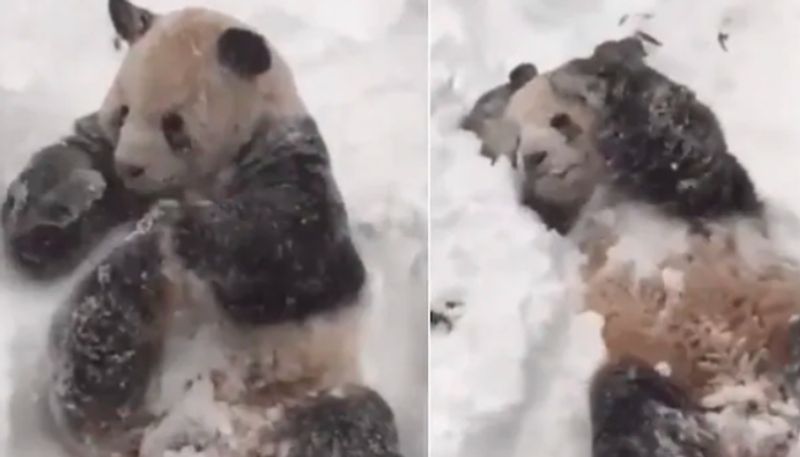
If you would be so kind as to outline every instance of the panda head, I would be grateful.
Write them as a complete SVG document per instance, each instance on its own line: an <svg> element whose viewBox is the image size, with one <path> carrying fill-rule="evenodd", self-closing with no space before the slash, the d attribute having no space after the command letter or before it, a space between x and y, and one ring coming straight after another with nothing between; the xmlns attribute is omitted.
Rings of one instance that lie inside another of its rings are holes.
<svg viewBox="0 0 800 457"><path fill-rule="evenodd" d="M528 80L523 87L514 93L501 119L487 122L482 135L483 147L493 157L508 156L517 171L521 200L536 211L547 225L564 232L585 202L593 195L603 178L603 163L594 146L593 134L595 114L585 103L559 96L550 83L551 74L547 73Z"/></svg>
<svg viewBox="0 0 800 457"><path fill-rule="evenodd" d="M114 155L116 170L128 188L141 193L150 194L197 185L212 177L236 156L237 152L251 139L256 129L282 118L305 115L305 108L298 96L290 70L264 37L231 17L203 9L185 9L160 16L123 0L110 0L109 7L112 22L117 32L130 46L100 111L100 123L105 133L115 144Z"/></svg>
<svg viewBox="0 0 800 457"><path fill-rule="evenodd" d="M554 205L570 205L587 200L598 183L597 158L577 140L582 133L581 127L574 123L568 113L554 113L547 125L523 125L520 129L515 161L518 171L523 178L523 196Z"/></svg>

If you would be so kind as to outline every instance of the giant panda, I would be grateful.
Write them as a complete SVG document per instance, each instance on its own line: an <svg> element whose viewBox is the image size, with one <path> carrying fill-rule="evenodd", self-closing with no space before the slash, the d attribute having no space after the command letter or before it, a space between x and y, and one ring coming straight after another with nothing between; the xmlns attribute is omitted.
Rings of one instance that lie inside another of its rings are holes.
<svg viewBox="0 0 800 457"><path fill-rule="evenodd" d="M480 131L484 147L497 157L508 156L515 167L521 202L535 211L546 225L573 240L584 255L577 285L587 309L604 316L603 336L609 360L594 374L588 390L591 415L593 457L648 456L712 457L783 455L798 431L784 412L796 407L799 356L800 270L771 244L765 225L763 206L748 173L728 150L716 116L686 87L669 79L645 63L646 50L636 38L601 43L589 57L576 59L530 80L509 98L504 109L486 124L495 132ZM776 433L756 439L755 428L736 428L755 419L775 425ZM651 244L633 244L648 263L645 269L625 251L638 235ZM660 227L656 247L647 236L653 225L641 217L655 220Z"/></svg>
<svg viewBox="0 0 800 457"><path fill-rule="evenodd" d="M227 359L209 375L216 399L224 404L234 426L230 435L209 432L199 438L179 429L170 450L178 452L182 447L225 456L282 455L305 457L324 455L397 456L398 439L391 410L377 393L361 385L358 360L359 320L367 273L351 238L346 209L333 176L325 143L298 93L291 70L274 45L249 26L224 14L194 7L158 15L124 0L108 1L113 27L130 46L99 111L77 122L74 134L36 154L8 192L2 219L7 250L21 272L42 280L70 272L115 226L126 225L125 237L78 280L68 299L53 318L49 347L52 375L47 387L47 417L70 451L79 456L140 455L142 436L170 415L153 407L152 399L166 341L177 331L192 331L200 322L211 325Z"/></svg>

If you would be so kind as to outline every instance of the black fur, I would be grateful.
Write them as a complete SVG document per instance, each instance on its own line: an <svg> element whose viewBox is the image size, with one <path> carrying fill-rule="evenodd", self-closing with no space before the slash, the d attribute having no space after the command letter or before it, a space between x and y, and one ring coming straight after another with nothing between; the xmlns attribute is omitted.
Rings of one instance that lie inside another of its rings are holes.
<svg viewBox="0 0 800 457"><path fill-rule="evenodd" d="M735 214L760 215L761 204L747 172L728 150L721 127L712 111L698 100L689 88L672 81L643 62L643 53L629 40L600 44L591 58L575 60L560 70L573 73L587 80L585 97L599 100L601 117L597 133L597 147L610 169L614 182L632 197L660 206L669 212L688 219L717 218Z"/></svg>
<svg viewBox="0 0 800 457"><path fill-rule="evenodd" d="M221 64L243 78L253 78L269 70L272 63L272 55L264 38L257 33L242 28L230 28L220 36L217 47L218 59Z"/></svg>
<svg viewBox="0 0 800 457"><path fill-rule="evenodd" d="M298 408L287 410L288 421L281 435L292 444L287 457L328 457L336 455L352 457L399 457L398 448L398 438L392 411L379 394L367 388L355 386L347 386L336 390L319 393L312 396Z"/></svg>
<svg viewBox="0 0 800 457"><path fill-rule="evenodd" d="M522 199L522 204L531 209L536 213L548 229L551 229L562 235L566 235L573 227L579 216L584 203L583 201L573 203L568 205L552 203L538 197L534 194L530 192L523 192Z"/></svg>
<svg viewBox="0 0 800 457"><path fill-rule="evenodd" d="M150 28L157 18L155 14L146 9L137 6L126 0L109 0L109 13L114 27L118 35L129 43L134 43L144 35Z"/></svg>
<svg viewBox="0 0 800 457"><path fill-rule="evenodd" d="M643 363L630 360L609 365L600 370L593 380L590 392L590 402L592 429L592 457L716 457L716 437L704 422L701 416L684 391Z"/></svg>
<svg viewBox="0 0 800 457"><path fill-rule="evenodd" d="M169 285L162 271L162 258L159 248L158 232L154 231L136 236L115 250L79 284L67 307L60 311L52 326L51 343L56 369L52 393L57 414L74 433L105 433L126 428L139 410L161 351L163 321L167 310L165 304Z"/></svg>
<svg viewBox="0 0 800 457"><path fill-rule="evenodd" d="M607 41L602 43L595 48L594 53L595 57L603 60L616 62L632 64L636 63L641 64L647 54L643 44L640 40L634 37L630 37L616 41Z"/></svg>
<svg viewBox="0 0 800 457"><path fill-rule="evenodd" d="M23 273L34 278L46 279L63 274L73 269L98 242L115 226L138 217L144 213L149 201L128 191L113 172L113 147L102 135L95 115L83 118L76 124L74 133L60 142L47 147L35 154L26 168L11 184L2 208L3 235L9 257ZM78 179L87 172L96 174L104 187L99 197L87 188L88 184Z"/></svg>
<svg viewBox="0 0 800 457"><path fill-rule="evenodd" d="M510 87L515 90L517 90L525 85L525 84L538 75L538 69L533 63L522 63L513 68L508 77Z"/></svg>
<svg viewBox="0 0 800 457"><path fill-rule="evenodd" d="M211 285L216 297L234 320L249 324L265 324L299 319L355 301L365 280L365 269L350 237L345 208L331 174L327 151L314 122L308 119L282 127L272 126L269 132L258 137L243 153L236 175L227 190L229 197L214 204L190 207L176 225L175 236L178 254L195 273Z"/></svg>
<svg viewBox="0 0 800 457"><path fill-rule="evenodd" d="M250 326L296 321L355 302L365 280L365 269L351 241L345 208L332 176L327 151L313 120L308 119L281 126L273 125L243 149L235 176L225 190L226 196L209 204L159 205L166 213L153 212L146 216L152 229L124 242L81 283L54 328L56 362L55 405L78 436L93 430L112 440L118 430L128 427L129 413L137 413L161 350L164 314L169 308L169 282L164 276L159 236L171 236L171 244L184 265L210 286L217 299L233 321Z"/></svg>

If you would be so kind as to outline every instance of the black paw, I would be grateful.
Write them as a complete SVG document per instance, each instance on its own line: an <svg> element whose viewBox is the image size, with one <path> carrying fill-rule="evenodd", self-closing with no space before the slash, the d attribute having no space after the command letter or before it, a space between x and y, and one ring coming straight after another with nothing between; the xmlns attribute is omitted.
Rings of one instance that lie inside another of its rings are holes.
<svg viewBox="0 0 800 457"><path fill-rule="evenodd" d="M2 222L5 240L11 260L25 272L34 277L43 278L59 274L74 265L83 253L78 247L82 246L95 229L101 231L102 222L99 218L86 216L100 211L108 184L100 173L90 168L89 160L82 151L67 145L60 144L46 149L38 154L33 165L24 171L10 186L2 209Z"/></svg>
<svg viewBox="0 0 800 457"><path fill-rule="evenodd" d="M339 455L354 457L398 457L398 436L392 411L389 406L378 393L368 388L359 386L347 386L310 395L296 407L286 410L287 419L283 438L292 444L287 457L317 457Z"/></svg>
<svg viewBox="0 0 800 457"><path fill-rule="evenodd" d="M646 364L635 360L628 360L606 365L596 375L592 383L590 394L591 419L593 432L593 457L649 457L657 455L668 455L667 450L686 457L711 457L717 439L709 430L684 390Z"/></svg>

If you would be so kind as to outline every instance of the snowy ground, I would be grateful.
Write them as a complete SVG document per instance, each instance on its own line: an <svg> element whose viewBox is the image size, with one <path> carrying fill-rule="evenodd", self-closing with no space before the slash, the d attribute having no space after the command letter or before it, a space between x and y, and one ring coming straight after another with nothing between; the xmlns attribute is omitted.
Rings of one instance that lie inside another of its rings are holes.
<svg viewBox="0 0 800 457"><path fill-rule="evenodd" d="M693 88L718 114L733 152L741 159L769 204L772 239L789 257L800 258L800 238L796 237L800 204L795 184L800 176L800 61L794 57L796 43L800 42L800 2L789 0L703 0L436 0L431 5L432 78L431 169L431 304L434 309L457 317L453 332L435 332L431 341L431 456L436 457L508 456L513 457L588 457L590 446L586 389L589 376L604 357L600 336L601 318L583 312L572 281L579 258L568 243L546 230L535 216L515 204L510 167L503 160L493 167L477 154L478 141L455 126L480 93L505 81L508 71L521 61L532 61L544 72L570 58L589 53L598 42L627 35L639 27L664 43L649 59L656 68ZM640 247L660 244L663 228L642 235ZM728 33L727 53L717 43L717 32Z"/></svg>
<svg viewBox="0 0 800 457"><path fill-rule="evenodd" d="M404 456L423 457L426 448L427 306L427 215L426 142L427 8L422 0L344 0L333 3L322 0L283 1L277 0L141 0L141 5L160 12L188 5L207 6L233 14L258 27L278 46L294 68L303 97L318 120L333 157L335 172L350 208L357 239L372 274L372 310L365 348L365 371L369 382L386 396L397 413ZM122 56L112 47L112 31L104 2L75 0L5 0L0 25L0 143L4 149L0 163L0 184L4 188L19 171L33 151L65 134L73 119L98 107ZM69 282L45 288L34 287L15 277L5 265L0 270L0 384L0 456L61 457L36 422L31 406L32 386L37 384L43 343L50 314L63 297Z"/></svg>

